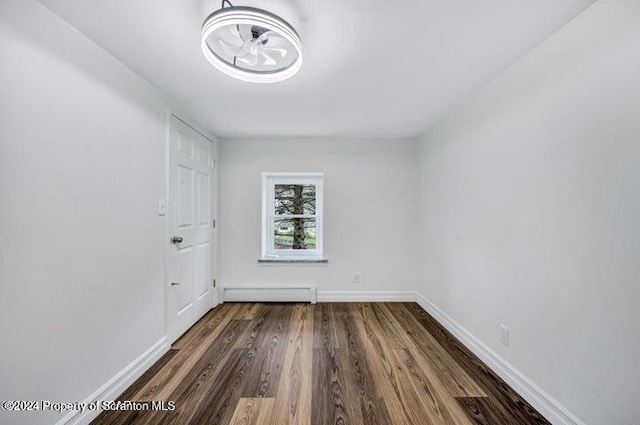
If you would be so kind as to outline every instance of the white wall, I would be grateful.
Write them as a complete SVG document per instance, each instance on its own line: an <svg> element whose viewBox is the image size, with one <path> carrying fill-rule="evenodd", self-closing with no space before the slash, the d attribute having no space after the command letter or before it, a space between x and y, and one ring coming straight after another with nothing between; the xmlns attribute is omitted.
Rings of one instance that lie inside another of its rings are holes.
<svg viewBox="0 0 640 425"><path fill-rule="evenodd" d="M303 140L299 139L265 140L230 139L221 141L220 162L221 181L220 242L220 282L224 285L279 283L291 284L300 283L316 284L319 291L405 291L414 289L417 210L415 140ZM261 243L261 173L266 171L279 172L325 172L325 218L324 253L329 261L328 265L257 265ZM361 284L354 284L354 272L361 272Z"/></svg>
<svg viewBox="0 0 640 425"><path fill-rule="evenodd" d="M417 266L422 264L419 291L589 424L627 425L638 421L640 297L640 198L638 189L640 154L640 4L630 0L602 0L452 113L420 140L418 153L412 140L224 140L220 160L222 190L220 283L227 284L314 282L320 291L409 291L414 289ZM165 335L163 289L165 220L156 215L157 199L165 195L165 142L167 98L33 0L6 0L0 3L0 243L0 398L80 401ZM327 266L257 266L260 249L260 173L264 171L324 171ZM46 413L12 415L1 412L0 423L49 425L62 415ZM500 322L512 327L511 347L505 349L496 342ZM353 272L361 272L361 284L353 284Z"/></svg>
<svg viewBox="0 0 640 425"><path fill-rule="evenodd" d="M423 276L418 291L498 353L587 424L628 425L640 423L640 367L640 188L640 3L635 0L601 0L445 118L420 139L421 195L421 259ZM498 328L501 323L511 327L511 346L507 349L498 343Z"/></svg>
<svg viewBox="0 0 640 425"><path fill-rule="evenodd" d="M34 0L4 0L0 4L0 226L0 399L42 399L63 402L82 401L164 336L164 269L165 219L157 215L157 199L165 196L165 159L167 99L143 80ZM52 412L12 414L0 411L0 424L54 424L62 415Z"/></svg>

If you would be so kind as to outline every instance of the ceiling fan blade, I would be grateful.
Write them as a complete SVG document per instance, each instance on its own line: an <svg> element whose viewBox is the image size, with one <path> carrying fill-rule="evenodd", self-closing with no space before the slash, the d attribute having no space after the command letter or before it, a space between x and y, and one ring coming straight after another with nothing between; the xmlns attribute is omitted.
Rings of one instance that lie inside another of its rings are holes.
<svg viewBox="0 0 640 425"><path fill-rule="evenodd" d="M257 65L258 61L258 56L255 54L248 54L243 57L238 56L236 60L250 66L254 66Z"/></svg>
<svg viewBox="0 0 640 425"><path fill-rule="evenodd" d="M269 38L273 35L276 34L272 31L266 31L263 33L256 39L254 41L255 44L259 44L268 42Z"/></svg>
<svg viewBox="0 0 640 425"><path fill-rule="evenodd" d="M242 46L233 46L224 41L220 39L218 39L219 44L221 45L222 49L226 55L232 56L236 56L239 52L241 50Z"/></svg>
<svg viewBox="0 0 640 425"><path fill-rule="evenodd" d="M235 56L239 58L247 58L251 53L252 49L251 42L246 42L237 50Z"/></svg>
<svg viewBox="0 0 640 425"><path fill-rule="evenodd" d="M264 65L271 66L272 66L276 65L276 61L268 55L266 53L264 48L261 52L261 53L264 58Z"/></svg>
<svg viewBox="0 0 640 425"><path fill-rule="evenodd" d="M287 49L280 47L268 46L264 46L262 50L265 51L270 52L274 52L278 53L283 59L287 54L288 53Z"/></svg>
<svg viewBox="0 0 640 425"><path fill-rule="evenodd" d="M240 31L239 25L230 25L229 28L230 31L233 36L239 38L242 42L246 41Z"/></svg>

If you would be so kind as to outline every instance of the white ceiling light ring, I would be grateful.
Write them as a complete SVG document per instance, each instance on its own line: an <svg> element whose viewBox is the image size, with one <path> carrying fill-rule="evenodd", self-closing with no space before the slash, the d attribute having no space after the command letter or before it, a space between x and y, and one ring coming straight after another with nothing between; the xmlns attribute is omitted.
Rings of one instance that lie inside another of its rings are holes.
<svg viewBox="0 0 640 425"><path fill-rule="evenodd" d="M250 7L229 7L218 10L205 19L202 29L202 50L205 57L215 68L228 75L241 80L258 83L268 83L286 80L296 74L302 65L302 47L300 38L294 28L280 17L264 10ZM236 32L233 39L227 31Z"/></svg>
<svg viewBox="0 0 640 425"><path fill-rule="evenodd" d="M250 18L246 18L234 16L229 17L222 17L222 19L216 19L204 27L203 28L202 35L203 43L207 44L206 40L209 35L218 29L222 28L229 25L255 25L257 24L265 28L276 31L287 39L295 46L301 58L301 53L302 53L300 40L295 31L290 30L286 27L275 25L271 22Z"/></svg>
<svg viewBox="0 0 640 425"><path fill-rule="evenodd" d="M247 19L252 21L250 22L260 21L266 25L272 25L290 33L300 42L300 38L294 28L280 17L265 10L251 7L241 6L236 6L218 10L207 17L203 25L203 30L219 21L228 19L232 20L237 19Z"/></svg>

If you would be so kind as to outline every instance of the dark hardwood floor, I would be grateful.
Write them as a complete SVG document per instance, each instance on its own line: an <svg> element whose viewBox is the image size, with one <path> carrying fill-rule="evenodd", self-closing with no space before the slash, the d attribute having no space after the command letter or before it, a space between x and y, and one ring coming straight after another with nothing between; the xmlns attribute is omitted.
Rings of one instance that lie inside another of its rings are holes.
<svg viewBox="0 0 640 425"><path fill-rule="evenodd" d="M437 424L486 425L540 425L549 423L494 373L415 303L229 304L228 304L211 311L174 344L171 350L125 392L119 400L145 401L160 400L175 402L175 410L103 411L93 425L227 424L285 425L292 424L323 425L376 424L421 425Z"/></svg>

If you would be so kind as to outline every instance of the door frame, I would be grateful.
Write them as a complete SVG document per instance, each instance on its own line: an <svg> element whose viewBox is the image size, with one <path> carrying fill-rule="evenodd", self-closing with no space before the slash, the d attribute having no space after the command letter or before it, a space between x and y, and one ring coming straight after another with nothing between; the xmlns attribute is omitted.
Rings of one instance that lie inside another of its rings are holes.
<svg viewBox="0 0 640 425"><path fill-rule="evenodd" d="M216 166L212 173L214 180L212 187L213 191L213 204L212 209L216 225L213 232L213 254L211 260L212 278L217 280L218 270L218 248L219 244L218 237L219 219L219 182L218 163L219 143L218 139L201 125L190 118L183 112L169 107L166 112L165 157L165 200L166 210L165 214L164 249L164 276L163 280L164 288L164 329L168 344L173 344L181 335L172 335L170 327L171 314L169 297L170 279L169 275L170 257L170 249L174 247L171 241L172 232L170 216L172 212L171 191L171 120L175 118L191 128L210 142L213 147L212 151ZM213 290L214 301L213 308L220 304L219 290L220 286L218 281L216 286Z"/></svg>

